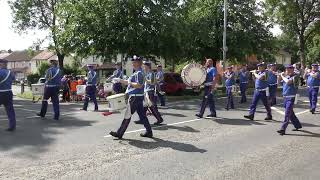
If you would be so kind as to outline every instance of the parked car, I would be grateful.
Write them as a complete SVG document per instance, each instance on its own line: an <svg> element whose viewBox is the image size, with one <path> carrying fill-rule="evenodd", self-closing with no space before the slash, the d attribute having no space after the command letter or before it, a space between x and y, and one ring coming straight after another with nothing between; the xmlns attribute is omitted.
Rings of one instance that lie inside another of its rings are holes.
<svg viewBox="0 0 320 180"><path fill-rule="evenodd" d="M43 84L47 81L46 80L45 78L39 78L39 79L37 83L38 84Z"/></svg>
<svg viewBox="0 0 320 180"><path fill-rule="evenodd" d="M171 94L180 95L183 93L186 88L186 86L183 81L180 74L176 73L164 73L164 90L167 94Z"/></svg>

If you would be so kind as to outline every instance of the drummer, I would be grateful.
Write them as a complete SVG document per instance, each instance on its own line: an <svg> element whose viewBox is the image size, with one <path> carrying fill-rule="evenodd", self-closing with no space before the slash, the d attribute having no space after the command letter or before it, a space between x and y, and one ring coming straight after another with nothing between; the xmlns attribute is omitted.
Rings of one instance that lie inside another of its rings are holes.
<svg viewBox="0 0 320 180"><path fill-rule="evenodd" d="M206 65L207 72L204 91L205 92L202 103L201 104L200 112L197 114L195 115L199 118L203 118L203 115L207 106L208 104L211 112L207 117L211 118L216 116L215 104L213 96L213 90L215 89L216 81L217 70L216 69L213 65L213 60L211 59L207 59L206 62L205 67Z"/></svg>
<svg viewBox="0 0 320 180"><path fill-rule="evenodd" d="M117 132L112 131L111 130L110 135L119 139L122 139L123 136L128 127L129 124L131 120L132 115L136 112L138 113L140 119L144 125L145 129L146 127L146 132L142 134L140 134L140 136L145 137L149 137L149 138L153 137L153 135L151 127L149 123L149 121L144 110L143 104L144 98L144 76L142 70L142 62L140 57L134 56L132 59L132 63L134 71L135 71L128 80L120 80L121 83L124 84L128 85L126 92L128 96L128 102L126 111L121 125Z"/></svg>
<svg viewBox="0 0 320 180"><path fill-rule="evenodd" d="M94 111L98 111L98 105L96 97L96 93L97 89L96 87L97 83L97 72L95 71L94 70L95 65L93 64L89 64L87 65L88 71L88 75L86 85L86 92L84 104L82 109L81 110L87 111L87 108L89 103L89 99L92 100L95 106Z"/></svg>
<svg viewBox="0 0 320 180"><path fill-rule="evenodd" d="M233 68L234 67L230 66L226 68L228 69L227 70L224 74L226 88L227 98L227 104L225 109L227 109L225 110L234 109L234 103L233 98L232 89L235 84L235 73L233 72Z"/></svg>
<svg viewBox="0 0 320 180"><path fill-rule="evenodd" d="M145 103L147 104L145 108L145 112L146 114L148 110L151 111L151 112L157 120L158 121L153 124L155 125L160 125L163 121L163 119L160 114L157 107L156 96L155 88L156 82L156 77L154 72L152 72L151 66L151 62L149 61L144 61L143 64L144 64L144 68L145 82L144 91L146 98L152 104ZM134 122L137 124L142 124L142 121L140 120Z"/></svg>
<svg viewBox="0 0 320 180"><path fill-rule="evenodd" d="M114 74L107 79L108 81L112 81L112 79L117 78L118 78L122 79L123 77L122 64L119 62L118 61L115 65L116 69L113 73ZM116 93L114 94L118 94L121 93L122 89L122 87L121 83L116 82L116 83L113 84L113 91Z"/></svg>

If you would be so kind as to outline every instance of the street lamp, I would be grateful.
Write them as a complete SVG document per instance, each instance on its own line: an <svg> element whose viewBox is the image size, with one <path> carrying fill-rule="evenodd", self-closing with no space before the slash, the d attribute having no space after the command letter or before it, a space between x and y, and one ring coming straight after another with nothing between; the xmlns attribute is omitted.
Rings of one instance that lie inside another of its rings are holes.
<svg viewBox="0 0 320 180"><path fill-rule="evenodd" d="M228 51L226 39L227 35L227 20L228 10L227 12L228 6L228 1L226 0L224 0L224 24L223 39L223 64L222 64L223 66L223 70L225 70L225 67L227 52Z"/></svg>

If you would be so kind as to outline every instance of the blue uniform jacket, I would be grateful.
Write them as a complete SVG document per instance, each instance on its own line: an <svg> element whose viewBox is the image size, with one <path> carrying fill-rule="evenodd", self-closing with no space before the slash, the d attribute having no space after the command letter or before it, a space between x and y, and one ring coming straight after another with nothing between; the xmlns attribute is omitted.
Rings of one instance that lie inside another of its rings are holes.
<svg viewBox="0 0 320 180"><path fill-rule="evenodd" d="M12 84L15 78L14 74L9 70L7 69L0 69L0 92L2 92L11 91L12 87Z"/></svg>
<svg viewBox="0 0 320 180"><path fill-rule="evenodd" d="M62 75L61 70L57 67L52 67L48 69L45 76L46 82L45 81L46 86L47 86L51 87L50 86L54 87L55 86L60 86L61 84Z"/></svg>
<svg viewBox="0 0 320 180"><path fill-rule="evenodd" d="M141 88L135 88L133 87L129 84L127 88L126 93L130 95L142 95L144 94L144 76L142 69L141 68L138 70L134 72L136 73L134 73L129 77L128 82L133 82L137 83L141 85L143 85Z"/></svg>

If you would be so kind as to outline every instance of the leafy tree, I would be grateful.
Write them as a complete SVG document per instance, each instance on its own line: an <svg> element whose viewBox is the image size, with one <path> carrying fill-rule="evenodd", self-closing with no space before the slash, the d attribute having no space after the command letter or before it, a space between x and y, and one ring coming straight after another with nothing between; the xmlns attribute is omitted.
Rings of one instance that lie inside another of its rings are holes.
<svg viewBox="0 0 320 180"><path fill-rule="evenodd" d="M46 73L46 72L50 67L49 63L45 62L44 62L40 64L37 69L37 73L42 77L44 77Z"/></svg>
<svg viewBox="0 0 320 180"><path fill-rule="evenodd" d="M311 63L318 62L319 64L320 60L320 34L319 34L315 36L314 36L312 40L313 41L308 42L307 47L308 45L308 54L307 52L308 61Z"/></svg>
<svg viewBox="0 0 320 180"><path fill-rule="evenodd" d="M283 49L288 52L292 55L292 63L299 62L300 62L300 58L298 54L299 52L299 46L298 39L296 37L286 33L282 33L281 35L277 37L277 41L275 43L278 48L279 49Z"/></svg>
<svg viewBox="0 0 320 180"><path fill-rule="evenodd" d="M76 2L73 0L49 0L51 1L43 0L9 0L9 3L12 10L13 18L13 28L19 32L27 32L27 30L32 30L36 29L43 30L49 30L51 39L53 43L51 48L54 49L58 57L60 67L63 68L63 61L65 56L71 51L70 40L72 39L72 35L68 29L69 27L69 18L71 14L64 10L61 5L63 4Z"/></svg>
<svg viewBox="0 0 320 180"><path fill-rule="evenodd" d="M234 61L244 61L248 55L255 54L262 58L266 58L266 55L272 54L274 50L272 45L273 39L268 26L265 25L267 19L262 14L259 6L255 0L249 0L245 1L239 0L230 0L228 10L227 44L228 48L227 59ZM224 13L223 4L223 0L194 0L189 2L189 11L187 19L191 29L191 35L190 44L186 49L190 48L188 52L190 52L189 56L199 60L209 56L216 59L222 59L223 11Z"/></svg>
<svg viewBox="0 0 320 180"><path fill-rule="evenodd" d="M314 36L315 32L319 31L320 27L320 0L266 0L265 6L269 15L271 15L273 22L280 24L282 29L285 33L294 35L299 41L299 50L301 63L304 64L306 61L306 54L307 50L306 43Z"/></svg>

